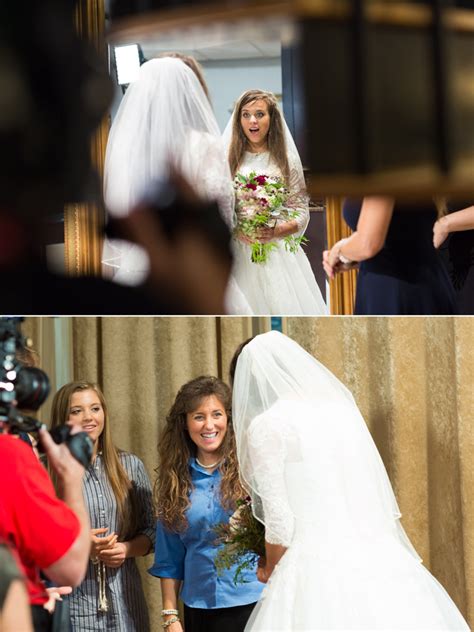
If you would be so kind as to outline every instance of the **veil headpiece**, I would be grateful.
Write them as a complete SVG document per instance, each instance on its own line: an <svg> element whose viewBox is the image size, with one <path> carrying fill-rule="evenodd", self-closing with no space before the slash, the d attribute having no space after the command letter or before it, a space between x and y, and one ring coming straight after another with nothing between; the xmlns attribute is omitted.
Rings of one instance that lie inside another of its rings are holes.
<svg viewBox="0 0 474 632"><path fill-rule="evenodd" d="M288 160L292 168L297 170L301 182L304 183L304 175L302 163L295 142L284 117L283 113L280 111L281 118L284 132ZM222 135L226 156L228 156L231 143L235 118L239 114L238 109L238 105L244 93L238 98L238 99L228 122ZM265 90L261 92L265 95Z"/></svg>
<svg viewBox="0 0 474 632"><path fill-rule="evenodd" d="M364 535L396 534L415 557L419 559L398 521L401 515L385 468L367 427L349 390L325 367L295 342L279 332L273 331L256 337L244 347L237 361L233 390L233 422L235 430L240 473L243 485L251 493L254 515L265 524L265 500L272 492L257 473L262 467L262 449L269 464L272 459L278 459L278 468L285 469L285 460L297 465L299 473L298 482L291 491L293 503L298 504L298 496L305 508L305 520L313 523L315 532L330 529L339 537L350 529ZM274 455L268 453L268 444L278 445L282 448Z"/></svg>
<svg viewBox="0 0 474 632"><path fill-rule="evenodd" d="M226 197L226 190L230 191L230 174L218 125L207 96L194 72L181 59L164 57L150 60L141 66L137 80L131 84L123 98L110 130L106 153L104 179L104 198L108 212L115 217L127 215L149 192L157 180L166 178L171 168L178 169L199 194L208 199L217 199L223 216L228 224L232 224L233 208L231 204L220 203L219 197ZM104 263L114 264L125 244L117 244L118 253L110 252L104 258ZM216 189L212 182L219 184L220 189Z"/></svg>

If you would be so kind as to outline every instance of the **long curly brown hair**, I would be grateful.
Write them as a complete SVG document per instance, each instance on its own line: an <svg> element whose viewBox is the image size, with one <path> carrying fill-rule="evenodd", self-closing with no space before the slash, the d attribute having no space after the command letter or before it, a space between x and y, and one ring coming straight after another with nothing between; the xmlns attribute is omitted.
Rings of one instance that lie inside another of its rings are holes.
<svg viewBox="0 0 474 632"><path fill-rule="evenodd" d="M289 177L290 173L287 153L287 149L282 116L279 109L275 95L272 93L259 90L248 90L239 99L236 105L234 118L232 128L232 135L229 150L228 158L231 171L233 177L235 176L242 161L244 152L249 149L249 144L242 127L241 122L241 115L243 107L257 100L264 100L267 104L270 117L270 124L267 139L267 144L270 155L278 166L287 185L289 185Z"/></svg>
<svg viewBox="0 0 474 632"><path fill-rule="evenodd" d="M121 452L113 443L110 427L107 405L101 388L95 383L85 381L69 382L61 387L56 393L53 400L51 414L51 429L63 424L69 419L70 404L73 393L89 390L93 390L97 395L104 413L104 428L98 440L98 452L102 453L105 471L116 499L119 519L119 533L121 540L126 540L135 535L138 529L138 512L136 511L134 494L132 493L132 484L122 464L119 456ZM57 487L57 480L54 472L50 469L50 474L53 482Z"/></svg>
<svg viewBox="0 0 474 632"><path fill-rule="evenodd" d="M190 494L193 488L189 466L189 459L196 456L196 447L188 433L186 419L187 413L195 411L205 397L215 396L222 404L227 415L227 430L221 447L222 461L219 469L221 474L220 497L223 507L231 510L235 508L237 500L247 495L240 484L234 433L231 414L231 390L221 379L210 376L201 376L184 384L180 389L166 419L166 423L158 442L159 465L155 471L157 475L154 487L154 494L158 518L169 531L182 532L187 528L186 510L190 504Z"/></svg>

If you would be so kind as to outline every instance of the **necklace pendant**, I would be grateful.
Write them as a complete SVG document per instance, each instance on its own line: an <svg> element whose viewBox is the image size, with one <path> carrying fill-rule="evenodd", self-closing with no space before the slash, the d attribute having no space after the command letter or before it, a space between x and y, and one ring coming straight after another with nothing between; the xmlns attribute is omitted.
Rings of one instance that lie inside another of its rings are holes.
<svg viewBox="0 0 474 632"><path fill-rule="evenodd" d="M206 465L200 462L198 458L196 456L196 463L200 466L205 469L211 469L219 465L222 459L221 459L214 463L209 465Z"/></svg>

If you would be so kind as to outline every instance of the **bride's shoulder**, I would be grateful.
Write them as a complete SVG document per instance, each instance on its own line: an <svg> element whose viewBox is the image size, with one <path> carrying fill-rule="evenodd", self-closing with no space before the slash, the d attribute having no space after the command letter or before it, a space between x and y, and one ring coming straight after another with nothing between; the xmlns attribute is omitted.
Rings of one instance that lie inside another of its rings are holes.
<svg viewBox="0 0 474 632"><path fill-rule="evenodd" d="M263 427L271 427L272 430L288 428L291 424L294 417L304 404L300 400L282 397L275 402L267 409L255 417L252 422L251 425L252 430L257 430L261 431Z"/></svg>
<svg viewBox="0 0 474 632"><path fill-rule="evenodd" d="M194 129L190 129L188 135L188 142L191 147L198 147L205 151L208 149L213 147L221 149L223 148L223 142L221 137L208 132Z"/></svg>

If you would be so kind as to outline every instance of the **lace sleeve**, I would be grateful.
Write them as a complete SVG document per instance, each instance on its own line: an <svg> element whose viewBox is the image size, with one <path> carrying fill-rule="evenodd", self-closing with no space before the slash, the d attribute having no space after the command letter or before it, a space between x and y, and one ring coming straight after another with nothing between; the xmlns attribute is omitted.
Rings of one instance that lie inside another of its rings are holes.
<svg viewBox="0 0 474 632"><path fill-rule="evenodd" d="M298 226L297 236L303 235L307 227L309 220L309 214L308 197L300 160L295 157L290 153L288 157L290 172L290 194L287 203L288 208L298 213L296 219Z"/></svg>
<svg viewBox="0 0 474 632"><path fill-rule="evenodd" d="M205 133L200 133L193 130L191 134L188 156L184 158L183 166L191 184L201 196L207 199L217 201L221 215L231 230L235 226L234 209L234 203L235 197L229 167L225 157L221 139Z"/></svg>
<svg viewBox="0 0 474 632"><path fill-rule="evenodd" d="M286 443L283 427L267 417L261 416L255 420L249 431L249 451L253 472L253 486L262 505L265 528L265 539L271 544L278 544L288 547L291 543L294 527L294 514L289 504L285 477Z"/></svg>

